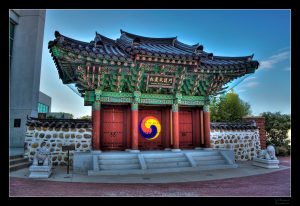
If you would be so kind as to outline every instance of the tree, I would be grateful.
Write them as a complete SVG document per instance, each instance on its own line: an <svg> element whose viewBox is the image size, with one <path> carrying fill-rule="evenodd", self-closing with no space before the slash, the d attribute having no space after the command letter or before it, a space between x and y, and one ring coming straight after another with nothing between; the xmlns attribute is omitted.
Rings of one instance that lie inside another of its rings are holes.
<svg viewBox="0 0 300 206"><path fill-rule="evenodd" d="M243 117L251 114L251 112L250 105L239 98L238 94L234 93L234 91L232 90L224 96L219 98L220 99L214 99L211 103L210 107L211 117L211 121L214 122L232 122L241 121Z"/></svg>
<svg viewBox="0 0 300 206"><path fill-rule="evenodd" d="M78 119L91 120L91 116L90 115L86 115L81 117Z"/></svg>
<svg viewBox="0 0 300 206"><path fill-rule="evenodd" d="M290 115L285 114L281 114L280 112L273 113L269 112L265 112L260 115L264 117L265 117L265 123L266 137L266 141L267 145L273 145L276 147L285 147L289 149L289 146L290 140L288 140L288 132L291 127L291 119Z"/></svg>
<svg viewBox="0 0 300 206"><path fill-rule="evenodd" d="M48 116L47 115L47 119L58 119L54 116L50 116L52 115Z"/></svg>

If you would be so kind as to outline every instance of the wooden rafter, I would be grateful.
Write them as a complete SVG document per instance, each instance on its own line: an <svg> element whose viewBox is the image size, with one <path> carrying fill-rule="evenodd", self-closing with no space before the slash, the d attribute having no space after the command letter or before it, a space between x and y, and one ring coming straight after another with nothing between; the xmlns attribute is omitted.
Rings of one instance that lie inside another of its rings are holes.
<svg viewBox="0 0 300 206"><path fill-rule="evenodd" d="M135 91L139 91L141 81L142 75L142 69L141 69L143 65L144 64L140 63L138 69L137 73L137 77L135 87Z"/></svg>
<svg viewBox="0 0 300 206"><path fill-rule="evenodd" d="M186 71L186 67L183 67L183 68L179 75L179 79L178 84L176 89L178 89L176 90L180 92L180 89L183 84L183 82L185 75Z"/></svg>
<svg viewBox="0 0 300 206"><path fill-rule="evenodd" d="M122 74L122 69L121 66L118 70L117 81L117 86L116 84L117 88L117 92L120 92L121 91L120 84L121 86Z"/></svg>
<svg viewBox="0 0 300 206"><path fill-rule="evenodd" d="M195 82L192 88L192 92L191 95L195 95L197 91L197 89L199 85L199 81L203 80L203 74L198 74L195 80Z"/></svg>

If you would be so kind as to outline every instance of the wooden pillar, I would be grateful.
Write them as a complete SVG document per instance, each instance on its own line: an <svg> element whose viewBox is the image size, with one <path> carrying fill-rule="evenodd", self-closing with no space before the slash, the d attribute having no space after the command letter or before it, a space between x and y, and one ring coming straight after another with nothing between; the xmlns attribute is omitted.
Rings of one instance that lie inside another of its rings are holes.
<svg viewBox="0 0 300 206"><path fill-rule="evenodd" d="M131 108L131 118L132 122L131 127L132 125L132 129L131 138L132 136L131 143L132 143L131 148L133 150L138 150L138 104L136 103L132 103Z"/></svg>
<svg viewBox="0 0 300 206"><path fill-rule="evenodd" d="M205 145L204 134L204 127L203 114L203 110L201 110L200 113L200 134L201 138L200 145L201 147Z"/></svg>
<svg viewBox="0 0 300 206"><path fill-rule="evenodd" d="M173 126L172 124L173 132L172 130L173 140L173 149L174 151L178 151L179 149L179 119L178 104L173 104L172 107L172 122Z"/></svg>
<svg viewBox="0 0 300 206"><path fill-rule="evenodd" d="M210 147L210 116L209 107L208 105L204 105L203 109L203 113L204 129L204 135L205 143L205 147L208 148Z"/></svg>
<svg viewBox="0 0 300 206"><path fill-rule="evenodd" d="M93 128L92 137L92 144L93 150L100 150L101 146L100 148L100 113L101 105L99 101L95 101L92 107L92 124Z"/></svg>

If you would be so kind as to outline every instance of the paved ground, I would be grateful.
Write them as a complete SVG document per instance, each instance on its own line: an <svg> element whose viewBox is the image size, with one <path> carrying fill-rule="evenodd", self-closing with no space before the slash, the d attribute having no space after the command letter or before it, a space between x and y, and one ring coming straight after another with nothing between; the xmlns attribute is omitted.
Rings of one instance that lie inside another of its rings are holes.
<svg viewBox="0 0 300 206"><path fill-rule="evenodd" d="M16 177L11 177L10 182L10 196L290 196L290 167L276 171L269 173L261 174L242 177L214 180L186 182L182 183L126 183L120 184L102 183L86 183L34 180ZM282 167L289 167L290 165L290 157L280 158ZM214 175L216 171L205 172L208 175Z"/></svg>

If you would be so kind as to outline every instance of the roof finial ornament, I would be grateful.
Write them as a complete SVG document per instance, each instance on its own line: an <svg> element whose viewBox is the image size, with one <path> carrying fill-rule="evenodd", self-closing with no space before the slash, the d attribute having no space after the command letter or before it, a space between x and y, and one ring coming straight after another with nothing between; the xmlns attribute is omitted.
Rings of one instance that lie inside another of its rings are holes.
<svg viewBox="0 0 300 206"><path fill-rule="evenodd" d="M172 44L172 46L174 46L176 41L177 41L177 36L173 39Z"/></svg>
<svg viewBox="0 0 300 206"><path fill-rule="evenodd" d="M54 34L56 38L60 37L62 35L56 30Z"/></svg>
<svg viewBox="0 0 300 206"><path fill-rule="evenodd" d="M94 39L94 45L95 43L94 47L96 47L103 44L102 41L100 34L96 31L96 35Z"/></svg>
<svg viewBox="0 0 300 206"><path fill-rule="evenodd" d="M253 58L254 54L250 55L247 59L249 61L251 61Z"/></svg>

